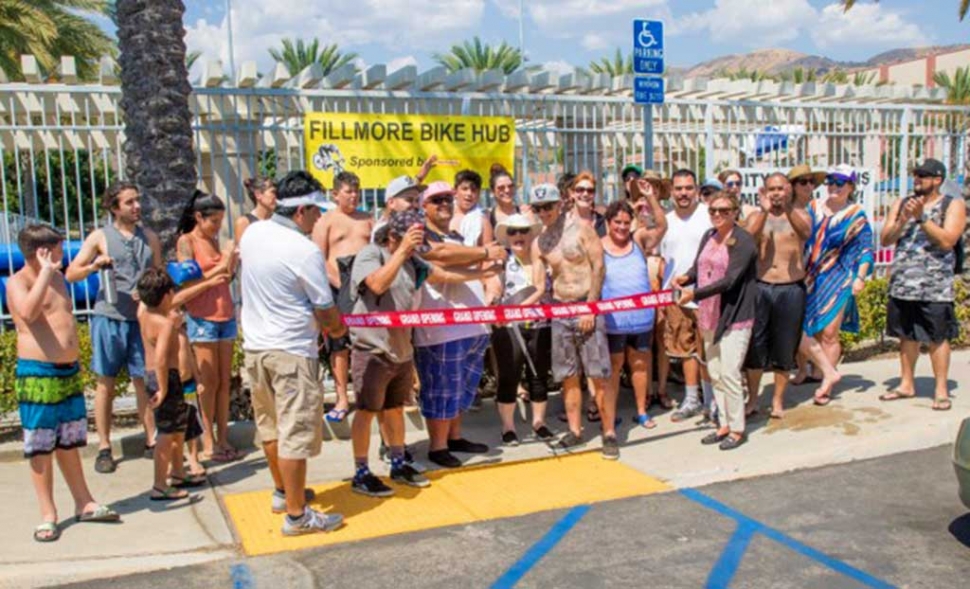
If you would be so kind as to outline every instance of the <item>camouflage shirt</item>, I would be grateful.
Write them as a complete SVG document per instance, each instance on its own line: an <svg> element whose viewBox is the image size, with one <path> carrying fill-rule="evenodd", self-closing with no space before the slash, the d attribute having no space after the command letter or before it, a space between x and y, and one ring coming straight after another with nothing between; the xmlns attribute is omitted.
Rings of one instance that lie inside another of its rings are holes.
<svg viewBox="0 0 970 589"><path fill-rule="evenodd" d="M896 245L890 275L889 296L903 300L930 302L954 302L954 273L955 255L952 249L946 250L942 249L930 241L926 232L920 228L918 220L909 220L905 226L903 233ZM924 210L930 221L939 226L943 226L943 216L951 198L942 196L933 207Z"/></svg>

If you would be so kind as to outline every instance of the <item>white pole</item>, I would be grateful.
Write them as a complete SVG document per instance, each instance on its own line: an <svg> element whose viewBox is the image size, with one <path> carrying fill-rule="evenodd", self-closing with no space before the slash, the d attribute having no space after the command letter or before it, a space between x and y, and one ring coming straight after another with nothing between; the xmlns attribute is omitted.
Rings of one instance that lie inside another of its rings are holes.
<svg viewBox="0 0 970 589"><path fill-rule="evenodd" d="M519 45L520 53L522 57L523 61L525 61L524 38L524 26L523 28L524 15L523 0L519 0Z"/></svg>
<svg viewBox="0 0 970 589"><path fill-rule="evenodd" d="M234 61L234 52L232 28L232 13L231 0L226 0L226 15L227 21L228 41L229 63L231 72L230 73L230 78L235 79L236 71Z"/></svg>

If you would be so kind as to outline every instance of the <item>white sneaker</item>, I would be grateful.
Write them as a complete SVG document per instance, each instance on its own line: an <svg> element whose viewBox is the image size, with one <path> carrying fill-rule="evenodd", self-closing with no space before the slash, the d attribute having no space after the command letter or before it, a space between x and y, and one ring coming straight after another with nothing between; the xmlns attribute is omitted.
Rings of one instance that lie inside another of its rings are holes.
<svg viewBox="0 0 970 589"><path fill-rule="evenodd" d="M272 501L271 506L272 512L277 514L286 512L286 501L285 494L281 493L278 491L274 490L272 497ZM315 499L315 492L310 488L305 488L304 495L306 503Z"/></svg>
<svg viewBox="0 0 970 589"><path fill-rule="evenodd" d="M342 515L334 513L328 514L316 511L307 507L304 512L304 515L297 521L291 523L289 516L284 516L284 522L282 528L282 534L285 536L294 536L312 533L323 532L329 532L337 529L343 525L344 519Z"/></svg>

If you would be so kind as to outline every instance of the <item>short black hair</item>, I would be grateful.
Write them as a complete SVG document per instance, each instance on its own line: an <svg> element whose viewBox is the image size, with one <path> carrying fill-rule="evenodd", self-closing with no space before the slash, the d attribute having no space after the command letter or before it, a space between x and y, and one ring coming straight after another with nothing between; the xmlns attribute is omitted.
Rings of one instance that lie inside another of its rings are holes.
<svg viewBox="0 0 970 589"><path fill-rule="evenodd" d="M102 200L102 206L105 210L112 211L118 207L121 193L127 190L133 190L138 192L138 188L134 183L126 181L115 181L108 186Z"/></svg>
<svg viewBox="0 0 970 589"><path fill-rule="evenodd" d="M286 217L293 217L296 213L299 207L287 207L285 203L285 199L295 197L308 195L316 191L323 191L322 185L309 173L303 170L297 170L289 173L283 177L276 183L277 195L277 207L273 213Z"/></svg>
<svg viewBox="0 0 970 589"><path fill-rule="evenodd" d="M632 207L627 200L619 200L611 203L607 208L604 215L607 221L611 221L621 213L626 213L633 219L635 215Z"/></svg>
<svg viewBox="0 0 970 589"><path fill-rule="evenodd" d="M568 190L571 186L576 177L576 174L571 172L565 172L561 174L557 180L557 187L559 191L564 199Z"/></svg>
<svg viewBox="0 0 970 589"><path fill-rule="evenodd" d="M697 177L695 173L691 170L686 168L681 168L674 172L671 178L674 179L680 177L690 177L693 181L696 186L697 182Z"/></svg>
<svg viewBox="0 0 970 589"><path fill-rule="evenodd" d="M151 267L145 270L138 282L136 288L141 301L150 308L154 308L161 304L162 301L167 294L175 290L175 286L174 282L165 270L160 268Z"/></svg>
<svg viewBox="0 0 970 589"><path fill-rule="evenodd" d="M64 240L64 235L49 225L43 224L32 224L27 226L19 232L17 240L19 247L25 259L29 260L33 259L38 249L55 247Z"/></svg>
<svg viewBox="0 0 970 589"><path fill-rule="evenodd" d="M359 189L360 187L360 178L355 174L348 171L342 171L334 176L333 192L339 191L344 185Z"/></svg>
<svg viewBox="0 0 970 589"><path fill-rule="evenodd" d="M465 182L471 183L477 190L482 190L482 176L473 170L466 169L460 171L455 175L454 186L456 189L461 184Z"/></svg>

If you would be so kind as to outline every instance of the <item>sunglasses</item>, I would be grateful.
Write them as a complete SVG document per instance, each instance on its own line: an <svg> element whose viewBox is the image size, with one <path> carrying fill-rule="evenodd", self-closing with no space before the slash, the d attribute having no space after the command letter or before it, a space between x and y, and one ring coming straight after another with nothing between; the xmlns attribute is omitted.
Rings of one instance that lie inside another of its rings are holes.
<svg viewBox="0 0 970 589"><path fill-rule="evenodd" d="M725 187L730 188L734 188L741 187L742 183L739 181L730 181L725 183Z"/></svg>
<svg viewBox="0 0 970 589"><path fill-rule="evenodd" d="M794 185L799 185L803 186L808 185L814 185L814 181L812 179L808 178L800 178L802 179L798 179L793 182Z"/></svg>
<svg viewBox="0 0 970 589"><path fill-rule="evenodd" d="M718 191L715 189L710 188L700 189L700 195L703 197L708 197L716 193Z"/></svg>
<svg viewBox="0 0 970 589"><path fill-rule="evenodd" d="M573 187L573 191L579 194L595 194L595 187Z"/></svg>
<svg viewBox="0 0 970 589"><path fill-rule="evenodd" d="M545 212L553 210L559 203L552 202L554 203L537 204L532 206L532 209L538 212Z"/></svg>
<svg viewBox="0 0 970 589"><path fill-rule="evenodd" d="M531 228L507 228L507 235L511 237L519 235L526 235L531 232Z"/></svg>
<svg viewBox="0 0 970 589"><path fill-rule="evenodd" d="M439 206L447 204L453 204L454 200L453 196L447 195L440 196L433 196L428 198L427 202L431 203L432 205Z"/></svg>
<svg viewBox="0 0 970 589"><path fill-rule="evenodd" d="M737 210L733 207L709 207L709 213L711 216L724 215L728 215Z"/></svg>
<svg viewBox="0 0 970 589"><path fill-rule="evenodd" d="M844 187L849 181L845 179L835 178L830 176L826 178L826 185L830 186L834 186L838 188Z"/></svg>

